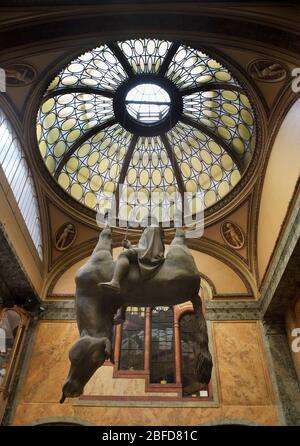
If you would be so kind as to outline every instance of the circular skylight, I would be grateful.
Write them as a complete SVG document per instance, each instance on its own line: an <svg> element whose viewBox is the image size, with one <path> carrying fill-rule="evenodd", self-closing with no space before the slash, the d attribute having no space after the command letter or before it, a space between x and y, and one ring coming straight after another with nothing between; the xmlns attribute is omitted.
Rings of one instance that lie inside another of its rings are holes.
<svg viewBox="0 0 300 446"><path fill-rule="evenodd" d="M154 84L139 84L131 89L128 93L125 100L127 111L132 117L138 121L146 124L150 124L164 119L168 113L170 108L170 98L167 92L162 88Z"/></svg>
<svg viewBox="0 0 300 446"><path fill-rule="evenodd" d="M105 44L85 53L74 60L54 78L43 97L37 117L37 136L40 152L49 171L64 190L81 203L94 210L103 210L111 205L107 195L116 193L118 212L132 212L138 208L141 213L151 206L155 208L156 216L162 221L165 214L174 215L174 200L170 198L175 193L202 193L205 208L210 207L227 195L238 182L250 163L255 146L255 129L254 114L245 89L226 67L206 53L175 42L145 38ZM155 199L149 205L149 198L154 192L164 193L166 198ZM195 206L193 198L189 205Z"/></svg>

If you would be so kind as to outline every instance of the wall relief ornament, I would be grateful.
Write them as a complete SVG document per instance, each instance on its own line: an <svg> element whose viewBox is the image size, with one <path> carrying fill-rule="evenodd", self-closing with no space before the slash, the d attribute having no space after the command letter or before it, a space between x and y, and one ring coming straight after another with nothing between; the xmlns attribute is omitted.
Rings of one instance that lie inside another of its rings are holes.
<svg viewBox="0 0 300 446"><path fill-rule="evenodd" d="M30 65L22 63L15 63L5 67L6 84L11 87L20 86L24 86L32 83L36 76L36 72L34 68Z"/></svg>
<svg viewBox="0 0 300 446"><path fill-rule="evenodd" d="M258 81L267 82L278 82L282 81L287 78L288 74L288 68L283 64L271 59L256 59L250 63L248 67L248 71L252 78Z"/></svg>
<svg viewBox="0 0 300 446"><path fill-rule="evenodd" d="M62 251L66 250L67 249L73 244L75 240L77 235L77 231L75 225L72 223L68 222L64 224L57 230L57 231L55 235L55 246L57 250Z"/></svg>
<svg viewBox="0 0 300 446"><path fill-rule="evenodd" d="M244 234L242 230L237 224L230 221L225 221L221 226L221 234L225 242L231 247L235 249L240 249L244 246L245 242L245 238Z"/></svg>

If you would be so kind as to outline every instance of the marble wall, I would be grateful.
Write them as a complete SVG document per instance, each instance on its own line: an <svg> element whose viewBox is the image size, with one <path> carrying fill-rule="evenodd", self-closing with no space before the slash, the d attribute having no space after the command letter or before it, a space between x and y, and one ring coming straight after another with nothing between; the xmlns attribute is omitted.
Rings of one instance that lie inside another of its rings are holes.
<svg viewBox="0 0 300 446"><path fill-rule="evenodd" d="M151 402L151 407L138 407L134 400L127 399L126 403L114 400L107 402L84 400L83 405L73 400L67 400L63 405L59 405L61 386L68 372L68 350L78 335L75 321L40 321L37 326L24 368L23 377L20 382L15 409L9 423L15 425L26 425L58 417L62 420L74 417L88 423L98 425L198 425L221 420L235 420L250 421L259 424L274 425L279 424L279 418L265 357L260 324L258 321L215 321L211 323L211 338L215 366L214 403L205 407L188 407L185 403L171 401L160 408L160 401ZM107 366L98 372L87 387L85 394L112 395L121 397L134 395L147 399L142 379L112 378L111 367Z"/></svg>

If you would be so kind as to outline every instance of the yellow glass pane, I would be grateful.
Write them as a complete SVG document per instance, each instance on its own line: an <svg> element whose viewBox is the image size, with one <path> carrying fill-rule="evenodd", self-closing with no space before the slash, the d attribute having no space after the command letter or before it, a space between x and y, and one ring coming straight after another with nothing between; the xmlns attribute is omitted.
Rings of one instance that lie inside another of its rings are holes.
<svg viewBox="0 0 300 446"><path fill-rule="evenodd" d="M206 150L201 150L200 154L203 161L207 164L211 164L212 162L212 158L208 151Z"/></svg>
<svg viewBox="0 0 300 446"><path fill-rule="evenodd" d="M201 173L199 177L199 183L202 189L208 189L209 188L211 183L209 175L206 173Z"/></svg>
<svg viewBox="0 0 300 446"><path fill-rule="evenodd" d="M73 94L65 94L61 96L57 98L57 100L59 104L64 105L65 105L71 102L74 98Z"/></svg>
<svg viewBox="0 0 300 446"><path fill-rule="evenodd" d="M55 102L53 98L51 98L49 99L43 103L42 107L42 111L43 113L47 113L51 111L55 104Z"/></svg>
<svg viewBox="0 0 300 446"><path fill-rule="evenodd" d="M218 130L219 135L226 140L230 140L231 138L231 134L229 130L224 127L219 127Z"/></svg>
<svg viewBox="0 0 300 446"><path fill-rule="evenodd" d="M66 131L69 130L75 126L77 122L76 119L72 118L67 120L62 124L62 130Z"/></svg>
<svg viewBox="0 0 300 446"><path fill-rule="evenodd" d="M215 191L211 190L207 192L206 193L204 199L205 206L208 207L212 205L216 202L216 195Z"/></svg>
<svg viewBox="0 0 300 446"><path fill-rule="evenodd" d="M83 194L83 190L81 186L78 184L73 184L70 191L72 196L76 199L79 200L81 199Z"/></svg>
<svg viewBox="0 0 300 446"><path fill-rule="evenodd" d="M225 82L230 80L231 79L231 75L228 72L224 71L219 71L215 73L215 75L216 79L223 82L225 81Z"/></svg>
<svg viewBox="0 0 300 446"><path fill-rule="evenodd" d="M202 168L202 165L200 161L197 157L193 156L195 157L192 157L191 162L192 166L197 172L201 172Z"/></svg>
<svg viewBox="0 0 300 446"><path fill-rule="evenodd" d="M182 174L184 177L189 178L191 174L191 170L189 165L185 162L182 162L180 166Z"/></svg>
<svg viewBox="0 0 300 446"><path fill-rule="evenodd" d="M169 184L173 183L174 179L173 171L169 168L166 168L163 175L165 179Z"/></svg>
<svg viewBox="0 0 300 446"><path fill-rule="evenodd" d="M200 147L200 146L197 140L194 138L190 136L188 137L188 141L191 145L193 147L196 149L199 149Z"/></svg>
<svg viewBox="0 0 300 446"><path fill-rule="evenodd" d="M91 166L95 165L96 164L98 160L100 155L99 152L95 151L89 156L89 157L87 161L88 165Z"/></svg>
<svg viewBox="0 0 300 446"><path fill-rule="evenodd" d="M253 125L253 119L252 115L248 110L244 109L242 109L241 112L241 116L244 122L248 125Z"/></svg>
<svg viewBox="0 0 300 446"><path fill-rule="evenodd" d="M251 105L249 101L248 97L243 94L240 94L240 99L243 105L244 105L248 108L251 108Z"/></svg>
<svg viewBox="0 0 300 446"><path fill-rule="evenodd" d="M213 69L217 69L221 68L221 64L213 59L210 59L208 62L208 66Z"/></svg>
<svg viewBox="0 0 300 446"><path fill-rule="evenodd" d="M47 90L48 91L50 91L54 89L58 84L60 80L59 76L56 76L52 81L49 86Z"/></svg>
<svg viewBox="0 0 300 446"><path fill-rule="evenodd" d="M109 181L104 184L104 188L103 189L105 193L109 195L114 193L115 189L115 184L113 182Z"/></svg>
<svg viewBox="0 0 300 446"><path fill-rule="evenodd" d="M196 78L196 82L201 83L206 83L211 81L212 80L212 76L210 75L201 75L203 76L199 76Z"/></svg>
<svg viewBox="0 0 300 446"><path fill-rule="evenodd" d="M69 187L70 181L70 180L69 176L65 173L61 173L58 178L58 182L65 190Z"/></svg>
<svg viewBox="0 0 300 446"><path fill-rule="evenodd" d="M80 183L86 183L88 181L89 177L89 169L86 167L81 167L77 174L77 178Z"/></svg>
<svg viewBox="0 0 300 446"><path fill-rule="evenodd" d="M127 177L127 180L129 184L133 184L136 180L137 174L135 169L134 168L130 168L132 169L129 169Z"/></svg>
<svg viewBox="0 0 300 446"><path fill-rule="evenodd" d="M109 164L109 160L106 158L105 158L101 160L99 164L98 169L99 173L102 174L108 169Z"/></svg>
<svg viewBox="0 0 300 446"><path fill-rule="evenodd" d="M105 135L105 132L102 131L100 132L92 138L92 142L94 143L98 143L101 139L102 140Z"/></svg>
<svg viewBox="0 0 300 446"><path fill-rule="evenodd" d="M79 137L81 132L79 131L81 130L76 129L72 131L68 134L67 139L68 142L73 142Z"/></svg>
<svg viewBox="0 0 300 446"><path fill-rule="evenodd" d="M77 170L79 163L77 158L75 157L71 157L68 161L66 165L66 169L69 173L73 173Z"/></svg>
<svg viewBox="0 0 300 446"><path fill-rule="evenodd" d="M142 186L146 186L149 180L149 175L148 171L144 169L144 170L141 171L139 179Z"/></svg>
<svg viewBox="0 0 300 446"><path fill-rule="evenodd" d="M61 118L66 118L74 113L74 108L72 107L65 107L60 110L59 109L58 116Z"/></svg>
<svg viewBox="0 0 300 446"><path fill-rule="evenodd" d="M101 187L102 183L102 179L100 175L95 175L91 178L90 183L90 188L94 191L98 191Z"/></svg>
<svg viewBox="0 0 300 446"><path fill-rule="evenodd" d="M232 169L233 167L233 162L231 158L228 154L224 154L221 159L221 163L224 169L228 171Z"/></svg>
<svg viewBox="0 0 300 446"><path fill-rule="evenodd" d="M228 103L226 103L222 105L222 107L227 113L232 114L237 114L238 110L238 109L235 105Z"/></svg>
<svg viewBox="0 0 300 446"><path fill-rule="evenodd" d="M120 168L118 164L114 163L111 168L109 174L111 179L113 180L117 178L119 174L119 170Z"/></svg>
<svg viewBox="0 0 300 446"><path fill-rule="evenodd" d="M233 118L230 117L226 115L223 115L221 118L222 122L227 126L231 127L235 127L236 125L236 123Z"/></svg>
<svg viewBox="0 0 300 446"><path fill-rule="evenodd" d="M88 143L84 144L78 149L78 156L81 158L86 156L89 152L91 148L91 145Z"/></svg>
<svg viewBox="0 0 300 446"><path fill-rule="evenodd" d="M92 192L87 192L86 196L85 194L84 202L86 206L90 208L95 209L97 204L97 199L94 193Z"/></svg>
<svg viewBox="0 0 300 446"><path fill-rule="evenodd" d="M206 142L207 141L207 137L201 132L198 130L194 130L193 133L195 136L197 138L203 142Z"/></svg>
<svg viewBox="0 0 300 446"><path fill-rule="evenodd" d="M61 157L64 153L66 149L66 145L64 141L59 141L55 146L53 151L55 156L57 157Z"/></svg>
<svg viewBox="0 0 300 446"><path fill-rule="evenodd" d="M243 124L239 124L238 129L238 131L241 137L245 140L249 140L250 138L250 133L247 127Z"/></svg>
<svg viewBox="0 0 300 446"><path fill-rule="evenodd" d="M187 192L195 193L197 190L197 184L194 180L191 180L187 181L187 182L185 186Z"/></svg>
<svg viewBox="0 0 300 446"><path fill-rule="evenodd" d="M119 149L118 160L120 161L122 160L126 152L126 147L122 146L124 147L121 147L120 151Z"/></svg>
<svg viewBox="0 0 300 446"><path fill-rule="evenodd" d="M221 149L219 145L214 141L210 140L212 141L209 141L208 146L211 151L215 154L217 155L221 154Z"/></svg>
<svg viewBox="0 0 300 446"><path fill-rule="evenodd" d="M221 198L225 196L229 191L229 184L225 181L223 181L218 187L218 192Z"/></svg>
<svg viewBox="0 0 300 446"><path fill-rule="evenodd" d="M211 176L212 176L214 180L219 181L222 179L223 173L221 167L218 165L216 164L211 167Z"/></svg>
<svg viewBox="0 0 300 446"><path fill-rule="evenodd" d="M112 157L118 149L119 147L118 143L115 142L108 150L107 155L108 153L108 156Z"/></svg>
<svg viewBox="0 0 300 446"><path fill-rule="evenodd" d="M191 155L192 152L190 147L186 142L182 142L182 148L187 155Z"/></svg>
<svg viewBox="0 0 300 446"><path fill-rule="evenodd" d="M143 167L147 167L149 161L149 157L148 152L144 152L142 158L142 163Z"/></svg>
<svg viewBox="0 0 300 446"><path fill-rule="evenodd" d="M159 162L157 153L155 152L154 151L151 155L152 163L154 167L157 167Z"/></svg>
<svg viewBox="0 0 300 446"><path fill-rule="evenodd" d="M231 175L230 178L231 185L234 186L238 183L241 177L240 172L238 170L234 170Z"/></svg>
<svg viewBox="0 0 300 446"><path fill-rule="evenodd" d="M56 163L54 158L52 156L48 156L46 160L46 165L48 169L51 172L49 173L54 173L56 167Z"/></svg>
<svg viewBox="0 0 300 446"><path fill-rule="evenodd" d="M161 158L162 162L166 165L168 165L169 161L166 151L162 150L161 153Z"/></svg>
<svg viewBox="0 0 300 446"><path fill-rule="evenodd" d="M46 156L47 150L47 146L46 141L42 140L39 144L39 149L42 157L44 158Z"/></svg>
<svg viewBox="0 0 300 446"><path fill-rule="evenodd" d="M228 90L224 90L221 94L222 94L223 98L230 101L235 101L237 98L238 97L236 93L232 91Z"/></svg>
<svg viewBox="0 0 300 446"><path fill-rule="evenodd" d="M37 124L36 128L36 132L37 140L39 141L41 137L42 131L42 126L39 124Z"/></svg>
<svg viewBox="0 0 300 446"><path fill-rule="evenodd" d="M76 76L71 76L71 75L66 77L62 80L62 84L66 86L68 86L76 84L78 79Z"/></svg>
<svg viewBox="0 0 300 446"><path fill-rule="evenodd" d="M46 115L43 121L43 127L44 129L48 129L48 128L52 127L56 120L56 115L53 113L49 113L51 114Z"/></svg>
<svg viewBox="0 0 300 446"><path fill-rule="evenodd" d="M55 128L54 128L50 130L47 136L47 142L50 144L54 144L58 139L60 135L60 133L59 129Z"/></svg>
<svg viewBox="0 0 300 446"><path fill-rule="evenodd" d="M159 170L155 169L152 174L152 180L154 184L154 185L158 186L161 182L161 174Z"/></svg>
<svg viewBox="0 0 300 446"><path fill-rule="evenodd" d="M241 155L243 154L245 150L244 143L241 139L237 138L234 138L232 142L234 148L237 153Z"/></svg>
<svg viewBox="0 0 300 446"><path fill-rule="evenodd" d="M107 138L102 142L100 146L100 150L102 150L106 149L106 147L110 144L111 140L111 138L109 137Z"/></svg>

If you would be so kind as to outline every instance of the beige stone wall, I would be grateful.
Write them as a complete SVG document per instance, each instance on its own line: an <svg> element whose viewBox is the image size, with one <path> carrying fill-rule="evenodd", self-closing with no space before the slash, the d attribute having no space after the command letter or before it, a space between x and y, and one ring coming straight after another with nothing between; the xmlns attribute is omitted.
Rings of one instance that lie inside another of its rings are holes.
<svg viewBox="0 0 300 446"><path fill-rule="evenodd" d="M213 407L172 407L172 402L167 403L169 407L159 407L159 402L152 407L135 407L134 401L128 403L127 407L120 407L117 400L109 407L98 401L97 406L85 400L85 405L79 405L73 400L67 400L62 406L58 403L60 396L61 386L65 379L68 369L68 350L78 335L75 321L40 321L37 326L17 401L16 411L12 420L12 425L21 425L33 423L54 417L75 417L88 423L100 425L198 425L212 421L229 420L248 420L259 424L274 425L279 423L278 414L265 357L260 323L256 321L222 321L212 322L211 326L216 380L215 391L220 401ZM143 379L112 378L111 367L107 366L97 372L86 388L85 394L123 396L146 396Z"/></svg>
<svg viewBox="0 0 300 446"><path fill-rule="evenodd" d="M0 165L0 222L5 228L6 233L16 252L37 293L40 293L43 281L42 264L21 214L16 201L10 188L3 171Z"/></svg>

